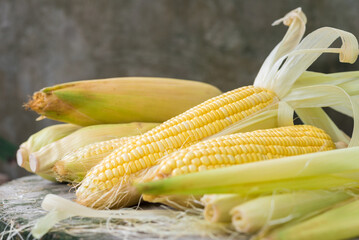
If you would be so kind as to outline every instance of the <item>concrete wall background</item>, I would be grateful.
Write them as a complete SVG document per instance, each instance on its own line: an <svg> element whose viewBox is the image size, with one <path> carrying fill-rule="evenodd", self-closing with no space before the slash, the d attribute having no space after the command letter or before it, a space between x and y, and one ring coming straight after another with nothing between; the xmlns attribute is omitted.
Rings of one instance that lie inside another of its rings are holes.
<svg viewBox="0 0 359 240"><path fill-rule="evenodd" d="M258 0L252 1L222 0L134 0L130 1L120 0L78 0L74 1L58 0L0 0L0 136L15 144L19 144L31 134L52 122L48 120L35 122L36 114L22 110L22 105L33 92L47 86L76 80L126 76L147 76L170 77L202 81L214 84L225 91L251 83L264 59L270 51L281 39L286 30L284 26L271 27L271 23L292 9L301 6L308 17L307 33L321 26L331 26L350 31L359 38L359 1L351 0L344 1L338 0L327 1L323 0L310 1L280 0L274 1ZM359 65L338 64L337 56L326 54L309 69L324 72L344 71L359 69ZM351 124L350 120L338 117L349 132Z"/></svg>

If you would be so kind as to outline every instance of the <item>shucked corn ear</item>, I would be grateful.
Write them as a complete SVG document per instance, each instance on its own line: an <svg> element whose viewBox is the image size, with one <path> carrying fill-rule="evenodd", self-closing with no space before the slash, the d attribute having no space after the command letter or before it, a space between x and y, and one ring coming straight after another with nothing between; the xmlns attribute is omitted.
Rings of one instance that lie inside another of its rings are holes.
<svg viewBox="0 0 359 240"><path fill-rule="evenodd" d="M341 54L341 61L353 63L357 57L357 41L352 34L332 28L321 28L309 35L298 45L300 40L304 33L305 17L299 8L289 14L281 21L290 26L288 31L284 38L271 53L266 60L257 76L253 86L244 87L234 90L213 98L189 110L182 114L167 121L158 127L141 136L135 143L125 145L116 150L88 173L77 192L77 202L87 206L99 208L124 206L136 203L139 199L140 194L130 185L134 179L144 176L150 167L159 163L162 157L172 152L189 146L210 136L215 135L223 130L228 133L229 127L232 132L245 121L257 114L276 107L279 99L283 99L291 94L291 89L296 80L322 52L334 52L330 49L327 49L336 38L340 37L347 43L340 49L334 49ZM318 102L311 103L311 98L317 101L318 97L314 94L308 95L301 93L289 98L289 104L281 104L278 109L280 124L292 122L293 112L290 106L301 107L320 107L334 103ZM288 59L283 65L283 60ZM294 100L299 99L299 104ZM306 89L301 89L303 93Z"/></svg>
<svg viewBox="0 0 359 240"><path fill-rule="evenodd" d="M147 131L158 125L158 123L137 123L119 124L108 124L96 125L84 127L73 133L59 140L47 145L36 152L30 154L30 168L34 173L47 174L50 176L54 176L53 169L55 163L61 159L68 153L73 151L79 148L92 143L116 138L125 137L136 135Z"/></svg>
<svg viewBox="0 0 359 240"><path fill-rule="evenodd" d="M270 160L237 165L228 167L189 174L168 178L162 180L138 184L136 187L140 192L148 194L161 194L165 195L180 194L192 194L196 195L205 194L231 193L244 194L248 196L256 196L260 194L274 194L296 190L314 190L318 189L339 190L354 188L359 187L359 162L356 160L359 153L359 146L348 148L293 156Z"/></svg>
<svg viewBox="0 0 359 240"><path fill-rule="evenodd" d="M220 90L212 85L200 82L162 78L134 77L129 77L125 78L116 78L97 80L80 81L67 83L45 88L34 94L32 99L25 105L38 113L43 117L84 126L89 125L109 123L140 122L163 122L214 96L221 94Z"/></svg>
<svg viewBox="0 0 359 240"><path fill-rule="evenodd" d="M335 145L329 136L322 129L307 125L292 126L241 133L228 135L200 142L191 146L168 155L162 159L160 164L154 168L157 169L149 176L144 178L144 181L151 181L173 176L219 168L235 165L271 159L329 150L335 149ZM156 202L160 202L168 204L173 200L166 201L166 198L149 195L144 195L143 199L147 201ZM186 205L186 201L177 203Z"/></svg>
<svg viewBox="0 0 359 240"><path fill-rule="evenodd" d="M101 208L107 205L110 207L132 204L138 201L140 195L133 192L129 192L128 185L132 177L144 174L146 170L156 164L158 160L167 154L179 149L193 144L224 129L232 124L272 106L277 102L277 98L273 92L257 87L249 86L234 90L213 98L169 120L138 138L136 142L123 145L108 156L98 165L88 172L81 186L77 191L77 201L85 205Z"/></svg>
<svg viewBox="0 0 359 240"><path fill-rule="evenodd" d="M30 154L39 150L46 145L56 141L64 137L81 128L82 127L70 124L57 124L45 128L30 136L27 141L21 144L17 152L17 162L19 166L24 168L28 171L31 171L29 164L29 154Z"/></svg>
<svg viewBox="0 0 359 240"><path fill-rule="evenodd" d="M98 164L102 159L111 153L115 149L127 143L136 139L136 135L131 137L127 137L117 138L105 141L97 142L90 144L75 150L67 154L60 160L55 163L53 170L56 175L57 181L63 182L68 182L77 183L81 181L89 170L94 166Z"/></svg>
<svg viewBox="0 0 359 240"><path fill-rule="evenodd" d="M294 126L282 127L228 135L200 142L191 146L168 155L162 159L160 164L156 166L157 170L146 180L156 180L168 177L211 169L252 162L308 153L331 150L335 148L335 146L329 135L322 130L313 126L305 125L296 125Z"/></svg>

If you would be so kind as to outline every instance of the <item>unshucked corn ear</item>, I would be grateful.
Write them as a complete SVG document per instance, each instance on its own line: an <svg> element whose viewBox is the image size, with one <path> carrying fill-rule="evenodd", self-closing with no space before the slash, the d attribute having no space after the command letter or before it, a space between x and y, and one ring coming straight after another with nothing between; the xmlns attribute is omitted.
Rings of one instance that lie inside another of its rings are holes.
<svg viewBox="0 0 359 240"><path fill-rule="evenodd" d="M68 182L77 183L81 181L89 170L94 166L98 164L102 159L111 153L114 149L118 148L127 143L136 139L136 135L131 137L125 137L113 139L105 141L97 142L87 145L67 154L60 160L55 163L53 170L56 175L56 179L61 182Z"/></svg>
<svg viewBox="0 0 359 240"><path fill-rule="evenodd" d="M293 109L303 107L320 107L330 105L343 105L343 101L320 102L316 101L312 104L311 100L319 100L315 94L308 96L303 88L301 93L290 97L288 103L277 105L280 100L288 97L291 93L292 86L300 75L324 52L332 52L341 53L341 62L355 62L358 52L358 45L356 39L352 34L334 28L321 28L309 35L299 44L300 40L304 33L305 17L300 8L296 9L280 20L289 26L289 30L283 39L274 49L264 63L255 80L254 85L236 89L213 98L171 119L140 137L135 143L127 144L116 150L90 171L84 179L76 194L78 202L84 205L99 208L126 206L138 202L140 195L131 185L133 179L145 176L149 168L159 163L162 157L172 152L189 146L208 137L213 137L224 130L228 134L236 132L236 127L240 127L243 122L267 110L278 107L278 117L280 125L284 125L293 121ZM345 44L339 49L329 49L329 45L340 36ZM297 105L294 99L299 100Z"/></svg>
<svg viewBox="0 0 359 240"><path fill-rule="evenodd" d="M321 214L319 214L309 219L306 219L298 223L285 225L264 236L263 239L276 240L283 240L287 239L304 240L310 239L323 240L350 239L353 239L357 237L359 233L359 201L354 196L354 198L343 203L335 206L331 209Z"/></svg>
<svg viewBox="0 0 359 240"><path fill-rule="evenodd" d="M84 127L73 133L59 140L47 145L36 152L30 154L30 168L34 173L47 174L54 177L53 168L55 163L61 159L67 154L77 149L92 143L118 138L136 135L143 133L158 125L158 123L139 123L120 124L108 124L96 125Z"/></svg>
<svg viewBox="0 0 359 240"><path fill-rule="evenodd" d="M77 124L82 126L109 123L140 122L163 122L210 98L222 94L219 89L209 84L193 81L162 78L134 77L127 77L125 78L113 78L109 79L80 81L67 83L45 88L38 92L34 93L33 98L25 106L35 111L44 117L60 121Z"/></svg>
<svg viewBox="0 0 359 240"><path fill-rule="evenodd" d="M29 161L29 156L30 154L39 150L43 147L64 137L68 135L81 128L82 127L70 124L57 124L45 128L30 136L27 141L21 144L17 152L17 162L19 166L25 168L26 170L31 172Z"/></svg>
<svg viewBox="0 0 359 240"><path fill-rule="evenodd" d="M343 191L332 191L318 190L316 191L303 191L280 194L275 194L267 196L259 197L236 206L231 210L232 222L237 231L245 233L253 233L262 230L268 230L281 224L319 212L331 207L335 204L348 199L352 197L354 193Z"/></svg>

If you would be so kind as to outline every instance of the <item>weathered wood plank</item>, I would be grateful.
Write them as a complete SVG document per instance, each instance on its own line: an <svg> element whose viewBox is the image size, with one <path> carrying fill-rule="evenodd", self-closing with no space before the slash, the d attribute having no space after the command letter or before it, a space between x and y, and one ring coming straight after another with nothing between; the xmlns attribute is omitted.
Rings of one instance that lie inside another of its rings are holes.
<svg viewBox="0 0 359 240"><path fill-rule="evenodd" d="M6 239L9 235L5 236L5 232L14 229L18 229L18 234L12 233L11 239L33 239L30 234L31 228L39 217L45 216L46 212L41 209L41 202L46 195L51 193L59 195L67 199L73 199L75 195L73 189L65 184L57 184L44 180L37 176L30 176L21 178L0 186L0 239ZM130 239L158 239L160 236L153 231L147 231L138 232L132 230L136 229L128 223L121 220L112 220L74 217L74 218L65 220L56 225L49 233L45 235L42 239L97 239L121 239L125 238ZM168 219L158 226L166 228L171 228L171 223L174 227L177 221L167 222ZM175 239L207 239L207 238L199 236L185 236ZM108 231L108 227L116 230L113 235ZM123 225L123 231L117 227ZM170 239L168 235L161 238Z"/></svg>

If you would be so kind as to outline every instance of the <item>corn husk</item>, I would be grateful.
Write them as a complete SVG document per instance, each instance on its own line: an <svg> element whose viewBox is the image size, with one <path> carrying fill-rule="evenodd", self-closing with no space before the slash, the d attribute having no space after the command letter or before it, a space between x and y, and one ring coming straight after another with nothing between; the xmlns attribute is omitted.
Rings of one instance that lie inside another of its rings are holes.
<svg viewBox="0 0 359 240"><path fill-rule="evenodd" d="M237 231L249 234L255 233L260 230L267 230L274 227L305 216L314 214L327 209L337 203L348 199L352 197L351 192L339 191L330 192L332 191L316 190L318 191L303 191L279 194L275 194L256 198L234 207L231 211L232 219L232 224Z"/></svg>
<svg viewBox="0 0 359 240"><path fill-rule="evenodd" d="M283 239L303 240L307 239L326 240L347 239L357 237L359 234L359 201L356 199L345 204L333 207L332 209L325 212L314 217L292 225L285 225L266 236L262 239Z"/></svg>
<svg viewBox="0 0 359 240"><path fill-rule="evenodd" d="M17 162L20 167L24 168L28 171L32 172L30 168L29 161L29 156L30 154L39 150L43 147L64 137L68 135L81 128L82 127L70 124L57 124L45 128L32 135L28 138L26 142L22 143L19 148L16 155L17 159Z"/></svg>
<svg viewBox="0 0 359 240"><path fill-rule="evenodd" d="M125 78L117 78L81 81L67 83L45 88L35 93L32 98L25 106L31 109L42 116L38 119L48 118L64 122L72 123L83 126L102 124L106 124L136 122L162 122L210 98L222 94L219 89L209 84L193 81L164 78L132 77Z"/></svg>
<svg viewBox="0 0 359 240"><path fill-rule="evenodd" d="M61 159L67 154L89 144L96 142L108 140L116 138L126 137L136 135L145 132L158 125L157 123L129 123L127 124L111 124L95 125L81 128L81 129L59 140L47 145L36 152L30 154L30 167L33 172L37 174L46 175L53 177L57 177L53 171L54 164ZM83 171L80 168L79 171Z"/></svg>

